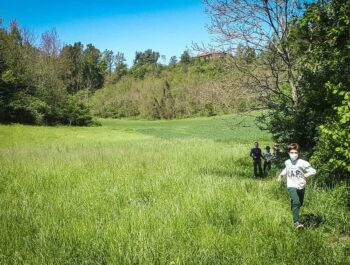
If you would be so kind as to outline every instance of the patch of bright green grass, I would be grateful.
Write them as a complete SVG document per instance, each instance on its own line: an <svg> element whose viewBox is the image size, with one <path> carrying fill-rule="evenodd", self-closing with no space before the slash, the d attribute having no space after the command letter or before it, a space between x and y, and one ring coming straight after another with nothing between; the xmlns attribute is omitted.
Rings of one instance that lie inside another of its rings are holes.
<svg viewBox="0 0 350 265"><path fill-rule="evenodd" d="M191 138L204 139L209 139L219 141L246 143L251 145L255 141L260 141L267 142L272 140L268 132L264 131L258 130L255 123L254 116L248 116L236 115L237 116L228 115L224 116L209 118L197 118L178 120L167 121L167 120L148 121L136 120L124 120L102 119L100 120L103 126L110 128L113 130L132 132L137 132L165 139L187 139Z"/></svg>
<svg viewBox="0 0 350 265"><path fill-rule="evenodd" d="M349 263L349 241L346 234L349 228L349 216L342 199L336 194L343 194L341 188L328 192L311 185L307 191L303 213L310 226L302 231L295 231L292 225L288 196L283 184L277 184L274 177L279 169L273 169L269 176L263 179L252 179L251 161L248 156L252 142L259 140L265 145L271 143L270 136L255 127L252 118L246 118L242 125L242 117L228 116L223 117L164 121L101 120L103 126L88 128L64 127L0 126L0 264L345 264Z"/></svg>

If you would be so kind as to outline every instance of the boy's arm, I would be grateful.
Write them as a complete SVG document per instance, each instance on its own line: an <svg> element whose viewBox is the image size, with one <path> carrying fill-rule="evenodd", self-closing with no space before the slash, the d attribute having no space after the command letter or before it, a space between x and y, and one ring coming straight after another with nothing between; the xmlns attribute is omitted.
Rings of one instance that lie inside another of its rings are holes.
<svg viewBox="0 0 350 265"><path fill-rule="evenodd" d="M312 176L316 174L316 170L307 162L306 161L304 168L304 177L307 178Z"/></svg>

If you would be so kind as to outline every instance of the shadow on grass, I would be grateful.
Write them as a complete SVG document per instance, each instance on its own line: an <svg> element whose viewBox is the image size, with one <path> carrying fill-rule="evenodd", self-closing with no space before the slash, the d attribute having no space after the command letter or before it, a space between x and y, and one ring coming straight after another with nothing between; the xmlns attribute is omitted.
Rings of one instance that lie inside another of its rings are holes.
<svg viewBox="0 0 350 265"><path fill-rule="evenodd" d="M200 173L214 175L222 177L243 177L247 178L252 177L252 174L249 165L248 167L247 159L240 158L240 159L233 160L235 159L226 159L221 161L213 167L205 167L200 169Z"/></svg>
<svg viewBox="0 0 350 265"><path fill-rule="evenodd" d="M302 221L305 227L312 228L317 228L321 226L325 221L323 217L320 215L318 214L308 213L304 215L302 215Z"/></svg>
<svg viewBox="0 0 350 265"><path fill-rule="evenodd" d="M200 169L200 173L203 174L207 174L214 175L222 177L230 177L249 178L259 180L263 180L268 178L265 176L263 176L256 178L253 177L253 164L249 158L241 158L237 159L227 159L222 161L213 167L204 167Z"/></svg>

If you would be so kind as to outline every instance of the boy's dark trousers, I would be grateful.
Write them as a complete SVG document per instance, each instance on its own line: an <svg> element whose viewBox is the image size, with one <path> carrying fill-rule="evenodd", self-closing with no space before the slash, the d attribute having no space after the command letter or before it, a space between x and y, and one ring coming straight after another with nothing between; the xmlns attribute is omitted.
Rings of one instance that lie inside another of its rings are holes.
<svg viewBox="0 0 350 265"><path fill-rule="evenodd" d="M253 159L254 173L254 177L262 176L262 169L261 164L261 160L260 158L258 159ZM258 171L259 169L259 173L258 175Z"/></svg>
<svg viewBox="0 0 350 265"><path fill-rule="evenodd" d="M301 190L294 188L287 188L289 195L291 199L291 209L294 223L299 222L300 222L299 214L299 210L300 208L303 204L305 189L299 189Z"/></svg>
<svg viewBox="0 0 350 265"><path fill-rule="evenodd" d="M264 167L263 165L264 170L264 174L268 173L266 172L266 168L268 168L268 170L271 170L271 161L268 161L264 160Z"/></svg>

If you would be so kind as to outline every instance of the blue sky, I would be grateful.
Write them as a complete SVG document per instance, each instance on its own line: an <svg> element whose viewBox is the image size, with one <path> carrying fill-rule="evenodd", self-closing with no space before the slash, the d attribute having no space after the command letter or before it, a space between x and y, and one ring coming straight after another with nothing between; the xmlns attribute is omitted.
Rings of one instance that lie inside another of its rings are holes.
<svg viewBox="0 0 350 265"><path fill-rule="evenodd" d="M204 7L201 0L151 0L138 1L134 0L125 1L119 0L87 0L83 1L67 0L56 1L34 0L30 1L6 0L0 0L0 18L4 19L6 25L11 19L16 19L21 27L29 28L39 37L44 31L55 28L59 35L61 42L70 44L80 40L84 45L91 43L101 50L109 49L110 50L124 52L129 66L134 58L135 51L143 51L149 48L159 52L169 60L172 55L179 56L187 48L191 49L192 42L202 43L208 43L210 37L204 26L209 23L209 19L204 13Z"/></svg>

